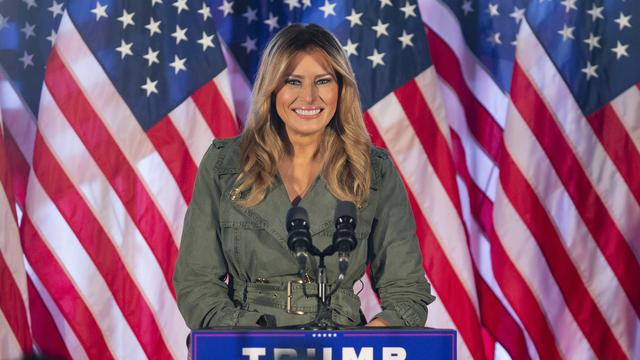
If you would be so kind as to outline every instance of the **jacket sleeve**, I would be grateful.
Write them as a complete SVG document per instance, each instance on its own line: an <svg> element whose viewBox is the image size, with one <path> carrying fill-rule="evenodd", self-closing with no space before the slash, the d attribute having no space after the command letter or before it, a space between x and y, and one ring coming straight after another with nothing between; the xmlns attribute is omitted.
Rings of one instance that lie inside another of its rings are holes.
<svg viewBox="0 0 640 360"><path fill-rule="evenodd" d="M218 176L213 169L222 150L217 148L214 143L206 152L199 168L192 197L185 218L178 258L175 269L173 280L178 306L189 328L193 330L210 327L227 326L255 326L261 314L256 312L249 312L235 307L228 294L228 289L224 279L227 273L227 264L221 248L219 220L219 204L221 193Z"/></svg>
<svg viewBox="0 0 640 360"><path fill-rule="evenodd" d="M370 254L371 278L373 287L380 297L383 311L374 317L384 319L390 326L398 326L421 327L425 325L427 317L427 305L435 300L424 274L421 253L417 239L414 218L402 181L392 161L386 153L382 153L379 157L381 164L381 170L378 207L376 217L376 223L370 243Z"/></svg>

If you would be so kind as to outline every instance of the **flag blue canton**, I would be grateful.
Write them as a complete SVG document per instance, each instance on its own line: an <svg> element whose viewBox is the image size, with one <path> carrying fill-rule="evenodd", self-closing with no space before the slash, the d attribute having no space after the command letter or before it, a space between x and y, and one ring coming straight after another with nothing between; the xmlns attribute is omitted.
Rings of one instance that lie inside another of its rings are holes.
<svg viewBox="0 0 640 360"><path fill-rule="evenodd" d="M149 129L206 82L210 81L226 67L208 5L200 0L186 0L168 1L154 0L144 1L134 0L128 1L102 0L98 1L71 1L69 8L70 16L81 35L136 118L144 129Z"/></svg>
<svg viewBox="0 0 640 360"><path fill-rule="evenodd" d="M37 116L44 74L45 65L56 36L56 30L64 12L64 1L47 0L43 1L27 0L6 0L0 2L0 54L0 63L6 72L12 83L28 105L33 114Z"/></svg>
<svg viewBox="0 0 640 360"><path fill-rule="evenodd" d="M467 45L487 69L498 85L505 93L509 91L515 55L517 33L521 22L524 17L528 0L445 0L444 2L451 10L458 20Z"/></svg>
<svg viewBox="0 0 640 360"><path fill-rule="evenodd" d="M281 0L243 1L214 0L209 1L218 30L250 81L254 80L262 50L277 31L291 23L319 24L334 33L345 49L356 74L363 106L367 109L395 89L409 81L428 68L431 64L427 48L426 38L416 1L368 0L342 1L314 0Z"/></svg>
<svg viewBox="0 0 640 360"><path fill-rule="evenodd" d="M545 1L533 1L527 12L527 18L533 30L563 77L585 115L589 115L603 106L634 84L640 81L640 39L637 28L640 17L640 2L631 0L605 1L607 2L588 0L584 1L564 0L555 2Z"/></svg>

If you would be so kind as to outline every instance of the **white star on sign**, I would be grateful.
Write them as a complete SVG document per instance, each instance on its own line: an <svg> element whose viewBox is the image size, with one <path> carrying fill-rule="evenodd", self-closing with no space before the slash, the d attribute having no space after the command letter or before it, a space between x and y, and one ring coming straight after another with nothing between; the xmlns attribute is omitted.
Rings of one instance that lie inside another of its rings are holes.
<svg viewBox="0 0 640 360"><path fill-rule="evenodd" d="M108 5L101 5L100 2L97 2L96 7L92 10L90 11L96 15L96 21L97 21L102 17L108 18L108 16L106 12Z"/></svg>
<svg viewBox="0 0 640 360"><path fill-rule="evenodd" d="M522 20L524 16L524 13L526 9L524 8L521 9L516 6L514 6L514 10L509 16L515 19L516 24L519 24Z"/></svg>
<svg viewBox="0 0 640 360"><path fill-rule="evenodd" d="M373 54L367 57L371 62L372 60L372 67L374 68L378 65L385 65L382 59L384 57L385 53L378 53L377 49L374 48Z"/></svg>
<svg viewBox="0 0 640 360"><path fill-rule="evenodd" d="M488 5L488 10L487 10L492 17L494 16L498 16L500 15L498 7L498 4L494 4L490 3Z"/></svg>
<svg viewBox="0 0 640 360"><path fill-rule="evenodd" d="M345 50L347 57L348 57L352 55L358 56L357 48L359 44L360 43L352 43L351 39L348 39L348 40L347 44L342 48Z"/></svg>
<svg viewBox="0 0 640 360"><path fill-rule="evenodd" d="M619 60L622 56L626 56L629 57L628 53L627 52L627 48L629 47L628 43L627 45L623 45L620 41L617 41L617 46L615 47L610 50L616 54L616 59Z"/></svg>
<svg viewBox="0 0 640 360"><path fill-rule="evenodd" d="M232 14L234 13L233 6L233 1L229 2L228 2L225 0L223 0L223 1L222 5L218 7L219 10L223 12L223 16L225 17L230 14Z"/></svg>
<svg viewBox="0 0 640 360"><path fill-rule="evenodd" d="M52 15L54 18L58 15L63 15L63 11L64 12L62 8L64 4L65 3L58 3L54 0L52 6L47 9L53 13Z"/></svg>
<svg viewBox="0 0 640 360"><path fill-rule="evenodd" d="M148 66L150 66L154 63L159 63L158 57L159 51L152 51L154 50L150 47L149 46L147 54L142 57L148 61Z"/></svg>
<svg viewBox="0 0 640 360"><path fill-rule="evenodd" d="M299 0L284 0L284 4L285 2L289 7L289 11L293 10L295 8L301 7Z"/></svg>
<svg viewBox="0 0 640 360"><path fill-rule="evenodd" d="M257 50L256 43L257 39L253 39L248 36L247 35L245 42L244 42L240 45L246 49L246 53L248 54L252 51L253 51Z"/></svg>
<svg viewBox="0 0 640 360"><path fill-rule="evenodd" d="M121 59L123 59L128 55L133 55L131 48L133 44L133 42L127 44L124 40L121 40L121 44L117 49L116 47L116 51L120 52L121 56Z"/></svg>
<svg viewBox="0 0 640 360"><path fill-rule="evenodd" d="M601 37L599 36L594 36L594 34L592 33L590 33L589 38L583 41L589 45L589 49L590 51L593 50L594 47L600 48L599 41Z"/></svg>
<svg viewBox="0 0 640 360"><path fill-rule="evenodd" d="M474 11L472 7L471 0L464 0L464 1L461 7L463 11L465 16L469 13Z"/></svg>
<svg viewBox="0 0 640 360"><path fill-rule="evenodd" d="M150 18L149 24L146 25L145 28L148 29L150 34L148 35L151 37L156 33L161 34L161 31L159 27L161 21L156 21L152 18Z"/></svg>
<svg viewBox="0 0 640 360"><path fill-rule="evenodd" d="M324 5L318 9L324 12L324 18L326 18L330 15L336 15L334 8L335 8L336 4L336 3L331 4L328 0L325 0Z"/></svg>
<svg viewBox="0 0 640 360"><path fill-rule="evenodd" d="M275 16L275 18L271 12L269 12L269 19L265 20L264 21L265 24L269 26L269 30L271 33L274 29L279 28L279 26L277 22L278 20L278 16Z"/></svg>
<svg viewBox="0 0 640 360"><path fill-rule="evenodd" d="M180 43L180 42L184 40L184 41L188 40L186 34L187 28L183 29L181 29L177 24L176 27L176 31L170 35L176 39L176 45Z"/></svg>
<svg viewBox="0 0 640 360"><path fill-rule="evenodd" d="M201 10L196 11L203 16L203 21L206 21L208 17L212 17L211 11L209 6L208 6L203 2Z"/></svg>
<svg viewBox="0 0 640 360"><path fill-rule="evenodd" d="M184 10L189 10L189 9L186 3L188 1L186 0L177 0L171 5L177 8L177 13L179 14Z"/></svg>
<svg viewBox="0 0 640 360"><path fill-rule="evenodd" d="M380 9L384 8L386 5L393 6L391 2L391 0L379 0L380 4Z"/></svg>
<svg viewBox="0 0 640 360"><path fill-rule="evenodd" d="M135 26L135 22L133 21L133 17L136 13L129 13L125 10L123 8L123 13L121 17L117 18L118 21L122 22L122 28L124 29L129 25Z"/></svg>
<svg viewBox="0 0 640 360"><path fill-rule="evenodd" d="M363 13L357 13L354 8L353 10L352 8L351 15L345 17L350 23L350 27L352 28L356 25L363 25L360 19L362 17Z"/></svg>
<svg viewBox="0 0 640 360"><path fill-rule="evenodd" d="M562 35L563 39L563 41L566 41L568 39L575 39L573 33L573 32L575 29L575 27L568 27L566 23L561 30L557 32L561 35Z"/></svg>
<svg viewBox="0 0 640 360"><path fill-rule="evenodd" d="M619 30L623 30L625 26L626 27L632 27L630 23L630 21L631 15L627 16L624 16L624 15L621 11L619 17L615 20L613 21L619 24Z"/></svg>
<svg viewBox="0 0 640 360"><path fill-rule="evenodd" d="M586 75L588 81L591 77L595 77L597 78L598 76L596 72L598 65L591 65L591 64L588 60L587 65L585 68L581 69L581 72L584 72Z"/></svg>
<svg viewBox="0 0 640 360"><path fill-rule="evenodd" d="M376 38L378 38L382 35L389 35L386 29L389 25L389 23L382 23L380 19L378 19L377 25L372 27L372 29L376 31Z"/></svg>
<svg viewBox="0 0 640 360"><path fill-rule="evenodd" d="M174 61L171 63L169 65L174 68L174 73L177 74L180 70L186 71L186 67L184 64L187 58L181 59L176 55L174 55Z"/></svg>
<svg viewBox="0 0 640 360"><path fill-rule="evenodd" d="M595 3L592 5L592 9L586 12L592 16L592 21L595 22L598 18L603 19L604 19L604 15L603 17L602 12L604 8L604 6L600 7L597 7Z"/></svg>
<svg viewBox="0 0 640 360"><path fill-rule="evenodd" d="M25 68L28 66L33 66L33 54L28 54L25 50L23 56L24 57L19 58L19 61L23 63L23 68Z"/></svg>
<svg viewBox="0 0 640 360"><path fill-rule="evenodd" d="M158 93L156 86L158 81L151 81L149 77L146 78L146 83L140 87L146 91L146 96L149 97L151 93Z"/></svg>
<svg viewBox="0 0 640 360"><path fill-rule="evenodd" d="M205 51L209 47L213 48L214 47L213 39L215 35L210 35L206 34L203 30L202 34L202 38L196 42L202 45L202 50Z"/></svg>
<svg viewBox="0 0 640 360"><path fill-rule="evenodd" d="M25 25L20 31L25 33L25 38L28 39L32 36L35 36L35 29L34 31L36 24L32 25L28 23L30 22L26 22Z"/></svg>
<svg viewBox="0 0 640 360"><path fill-rule="evenodd" d="M577 10L577 8L575 4L576 2L576 0L563 0L562 2L561 0L561 5L565 6L565 12L567 13L571 10Z"/></svg>
<svg viewBox="0 0 640 360"><path fill-rule="evenodd" d="M414 35L415 34L407 34L405 30L403 30L402 36L398 37L398 40L402 43L402 47L403 49L407 46L413 47L412 39Z"/></svg>
<svg viewBox="0 0 640 360"><path fill-rule="evenodd" d="M400 10L404 13L405 19L409 18L410 17L416 17L415 11L416 5L410 5L408 1L405 4L405 6L400 8Z"/></svg>
<svg viewBox="0 0 640 360"><path fill-rule="evenodd" d="M248 6L246 11L242 16L246 18L247 18L248 24L250 24L254 21L257 21L257 10L255 9L253 9L249 6Z"/></svg>
<svg viewBox="0 0 640 360"><path fill-rule="evenodd" d="M54 43L57 36L56 32L55 32L52 28L51 33L46 39L50 41L52 46L53 46Z"/></svg>

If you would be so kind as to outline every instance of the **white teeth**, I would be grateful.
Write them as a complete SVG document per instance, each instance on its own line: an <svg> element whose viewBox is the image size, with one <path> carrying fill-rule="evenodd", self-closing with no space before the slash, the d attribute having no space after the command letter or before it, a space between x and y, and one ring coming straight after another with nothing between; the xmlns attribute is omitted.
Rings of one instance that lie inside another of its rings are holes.
<svg viewBox="0 0 640 360"><path fill-rule="evenodd" d="M295 108L295 112L298 114L308 116L312 115L316 115L320 113L321 109L310 110L296 109Z"/></svg>

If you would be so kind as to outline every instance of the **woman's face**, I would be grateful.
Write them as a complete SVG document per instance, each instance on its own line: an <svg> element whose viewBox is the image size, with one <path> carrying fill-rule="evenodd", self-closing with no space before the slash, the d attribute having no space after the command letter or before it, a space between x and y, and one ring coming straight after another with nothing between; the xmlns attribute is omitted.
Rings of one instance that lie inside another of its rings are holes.
<svg viewBox="0 0 640 360"><path fill-rule="evenodd" d="M334 115L337 107L339 87L334 73L323 55L318 50L297 53L291 63L289 71L285 76L284 85L277 91L275 100L277 113L284 123L288 135L290 139L305 137L321 137L326 127Z"/></svg>

